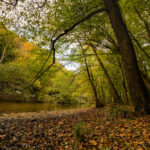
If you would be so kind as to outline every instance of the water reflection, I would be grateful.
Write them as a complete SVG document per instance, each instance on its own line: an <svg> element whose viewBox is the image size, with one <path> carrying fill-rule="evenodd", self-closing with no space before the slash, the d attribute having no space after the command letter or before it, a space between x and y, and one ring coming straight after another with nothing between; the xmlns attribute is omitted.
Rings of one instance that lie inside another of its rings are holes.
<svg viewBox="0 0 150 150"><path fill-rule="evenodd" d="M60 105L47 103L23 103L7 102L0 102L0 113L7 112L33 112L46 111L59 110L70 109L75 108L79 108L82 106L78 105L62 105L64 106Z"/></svg>

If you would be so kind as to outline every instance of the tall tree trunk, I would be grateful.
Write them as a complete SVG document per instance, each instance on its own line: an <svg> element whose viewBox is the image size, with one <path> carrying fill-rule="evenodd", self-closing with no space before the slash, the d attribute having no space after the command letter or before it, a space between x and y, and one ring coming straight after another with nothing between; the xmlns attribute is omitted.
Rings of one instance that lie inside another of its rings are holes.
<svg viewBox="0 0 150 150"><path fill-rule="evenodd" d="M11 38L6 44L6 46L4 48L2 55L0 59L0 62L1 64L5 56L7 48L12 40Z"/></svg>
<svg viewBox="0 0 150 150"><path fill-rule="evenodd" d="M134 104L135 112L146 112L148 111L148 107L149 95L146 87L141 77L139 68L137 64L137 61L134 49L133 44L130 38L126 25L123 20L121 14L119 6L117 3L117 0L103 0L104 4L105 4L106 10L110 19L112 27L116 36L118 43L120 49L121 55L124 71L126 76L130 91L132 99Z"/></svg>
<svg viewBox="0 0 150 150"><path fill-rule="evenodd" d="M96 103L96 108L103 107L103 104L102 104L100 99L99 99L96 87L93 80L92 79L88 65L87 58L86 58L84 50L82 50L84 56L84 60L86 68L87 73L90 83L91 84L95 99Z"/></svg>
<svg viewBox="0 0 150 150"><path fill-rule="evenodd" d="M125 100L126 104L129 104L128 92L126 84L126 80L124 74L121 62L120 61L119 59L119 66L121 71L122 79L123 89L123 93Z"/></svg>
<svg viewBox="0 0 150 150"><path fill-rule="evenodd" d="M98 87L98 81L95 80L91 69L91 65L89 68L89 69L92 81L93 81L97 94L100 102L102 103L103 99L102 101L102 97L100 91Z"/></svg>
<svg viewBox="0 0 150 150"><path fill-rule="evenodd" d="M105 101L105 94L102 86L99 88L101 88L102 98L103 101Z"/></svg>
<svg viewBox="0 0 150 150"><path fill-rule="evenodd" d="M117 90L116 89L113 82L112 81L109 75L102 62L99 56L98 55L96 50L94 46L92 44L91 47L92 45L92 49L99 63L99 64L103 71L106 77L111 88L112 92L114 96L114 102L117 103L121 103L122 102Z"/></svg>

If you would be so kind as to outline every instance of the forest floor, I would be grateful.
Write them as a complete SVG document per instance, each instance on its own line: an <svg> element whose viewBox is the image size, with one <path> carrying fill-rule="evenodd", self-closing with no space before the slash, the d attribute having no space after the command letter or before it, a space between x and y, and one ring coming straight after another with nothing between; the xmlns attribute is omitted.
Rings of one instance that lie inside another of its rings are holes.
<svg viewBox="0 0 150 150"><path fill-rule="evenodd" d="M0 150L20 150L24 149L29 150L71 150L75 149L92 150L150 150L150 116L132 117L127 118L121 117L114 117L110 114L108 106L104 108L97 109L91 108L87 108L71 110L59 111L48 112L30 113L20 113L16 114L14 113L8 114L4 114L0 116Z"/></svg>

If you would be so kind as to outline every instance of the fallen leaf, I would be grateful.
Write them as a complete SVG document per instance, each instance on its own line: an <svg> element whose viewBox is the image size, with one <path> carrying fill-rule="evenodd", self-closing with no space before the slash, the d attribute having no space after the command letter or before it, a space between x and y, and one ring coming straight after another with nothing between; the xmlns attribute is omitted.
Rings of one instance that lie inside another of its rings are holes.
<svg viewBox="0 0 150 150"><path fill-rule="evenodd" d="M98 145L96 144L98 143L94 140L90 140L89 143L94 146Z"/></svg>

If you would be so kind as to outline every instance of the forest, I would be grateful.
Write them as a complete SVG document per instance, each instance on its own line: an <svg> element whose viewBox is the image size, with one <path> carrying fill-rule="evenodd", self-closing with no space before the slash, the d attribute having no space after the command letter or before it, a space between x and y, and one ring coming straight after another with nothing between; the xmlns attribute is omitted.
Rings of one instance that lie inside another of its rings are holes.
<svg viewBox="0 0 150 150"><path fill-rule="evenodd" d="M150 150L150 44L150 0L48 0L0 0L0 150L15 149L67 150Z"/></svg>

